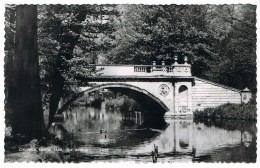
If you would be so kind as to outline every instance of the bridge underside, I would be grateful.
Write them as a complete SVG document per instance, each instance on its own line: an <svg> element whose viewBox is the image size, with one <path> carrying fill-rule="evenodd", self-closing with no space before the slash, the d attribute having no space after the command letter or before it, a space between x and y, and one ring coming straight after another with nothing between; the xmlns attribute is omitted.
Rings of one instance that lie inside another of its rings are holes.
<svg viewBox="0 0 260 168"><path fill-rule="evenodd" d="M146 90L132 85L121 83L105 83L107 84L102 84L86 89L85 92L91 92L102 89L110 89L118 91L127 95L135 100L135 101L140 103L141 107L147 111L156 111L162 115L164 115L165 112L169 111L169 109L162 101Z"/></svg>
<svg viewBox="0 0 260 168"><path fill-rule="evenodd" d="M146 90L139 87L127 84L121 83L105 83L107 84L102 84L86 89L85 92L91 92L102 89L110 89L115 91L120 92L134 99L141 107L142 114L144 115L145 121L142 125L144 127L149 127L153 128L160 129L164 128L166 124L164 119L162 118L165 116L165 112L169 111L169 109L160 99L156 97L151 93Z"/></svg>

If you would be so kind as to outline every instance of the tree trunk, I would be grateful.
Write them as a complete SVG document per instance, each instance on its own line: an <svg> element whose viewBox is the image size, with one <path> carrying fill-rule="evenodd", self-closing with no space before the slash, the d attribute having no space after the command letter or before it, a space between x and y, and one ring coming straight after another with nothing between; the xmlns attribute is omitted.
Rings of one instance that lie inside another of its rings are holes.
<svg viewBox="0 0 260 168"><path fill-rule="evenodd" d="M70 35L67 31L68 34L63 36L61 40L61 45L56 64L51 83L52 87L51 96L49 106L49 118L47 130L50 126L54 119L54 117L58 108L59 102L63 94L63 90L65 79L62 75L59 69L62 70L68 71L67 67L62 66L62 56L64 56L68 60L72 59L73 55L73 52L74 48L78 41L82 27L83 26L80 26L74 25L73 30L77 35L75 37ZM84 21L86 17L86 12L85 10L81 10L75 15L75 20L79 23Z"/></svg>
<svg viewBox="0 0 260 168"><path fill-rule="evenodd" d="M9 108L13 106L13 102L15 95L13 92L13 88L12 88L14 83L13 70L14 50L14 46L15 30L16 29L11 26L7 26L6 24L5 31L6 32L5 39L5 63L4 67L5 71L4 70L5 78L5 122L6 126L11 126L12 124L12 110L13 109ZM5 18L6 16L6 22L9 22L10 25L14 25L16 17L15 16L15 8L10 8L8 11L6 7Z"/></svg>
<svg viewBox="0 0 260 168"><path fill-rule="evenodd" d="M49 117L47 130L50 126L54 119L55 114L58 108L59 102L61 98L63 93L64 81L65 81L64 77L62 77L61 73L56 69L54 72L52 82L52 93L50 98L49 113Z"/></svg>
<svg viewBox="0 0 260 168"><path fill-rule="evenodd" d="M12 134L21 134L26 136L29 138L37 138L42 136L45 132L42 106L40 88L39 65L37 50L37 6L33 5L18 5L16 9L16 24L15 47L15 54L13 62L13 75L15 82L13 88L13 92L16 96L14 97L13 112L14 123L13 124L13 130Z"/></svg>

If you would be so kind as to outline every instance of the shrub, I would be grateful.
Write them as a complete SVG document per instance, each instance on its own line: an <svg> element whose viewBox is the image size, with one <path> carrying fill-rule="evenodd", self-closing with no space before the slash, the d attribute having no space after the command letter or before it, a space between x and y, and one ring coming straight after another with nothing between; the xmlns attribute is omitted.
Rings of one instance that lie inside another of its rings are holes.
<svg viewBox="0 0 260 168"><path fill-rule="evenodd" d="M232 104L228 103L214 108L205 108L205 109L201 111L197 110L194 113L194 118L196 119L200 118L201 119L206 118L210 118L219 119L217 118L224 119L233 119L252 120L256 120L257 116L256 111L257 111L256 106L256 102L253 100L252 99L249 103L245 104L244 103L240 104Z"/></svg>

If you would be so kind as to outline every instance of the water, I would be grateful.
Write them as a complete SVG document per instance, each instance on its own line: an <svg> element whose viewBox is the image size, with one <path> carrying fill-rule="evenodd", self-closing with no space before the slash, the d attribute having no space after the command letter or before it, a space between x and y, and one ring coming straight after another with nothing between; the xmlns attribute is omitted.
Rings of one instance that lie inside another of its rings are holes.
<svg viewBox="0 0 260 168"><path fill-rule="evenodd" d="M106 111L104 107L100 109L91 107L76 107L63 113L65 120L61 125L65 128L66 132L64 136L63 151L65 161L81 162L85 161L104 160L116 161L118 160L142 162L152 162L152 152L154 152L156 147L158 148L158 155L157 162L247 162L256 162L256 128L254 122L236 121L204 121L203 123L189 119L172 119L166 120L164 127L161 129L146 128L144 124L146 119L143 114L139 112L130 114L117 111Z"/></svg>

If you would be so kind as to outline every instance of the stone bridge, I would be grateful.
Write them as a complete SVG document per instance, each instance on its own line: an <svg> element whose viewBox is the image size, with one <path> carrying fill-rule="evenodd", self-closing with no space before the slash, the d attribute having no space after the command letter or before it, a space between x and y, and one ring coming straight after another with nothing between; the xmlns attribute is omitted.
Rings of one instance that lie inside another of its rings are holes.
<svg viewBox="0 0 260 168"><path fill-rule="evenodd" d="M146 101L145 105L149 106L149 103L156 104L159 108L165 112L165 117L171 116L192 115L194 110L201 110L208 107L214 107L226 103L235 103L248 102L251 97L251 93L248 89L240 90L222 85L196 77L191 75L191 65L187 63L187 58L184 59L184 64L177 64L177 59L175 56L175 63L171 65L166 65L163 61L159 66L154 61L152 65L90 65L89 68L102 69L99 75L86 79L89 83L91 87L82 87L82 91L90 92L101 89L110 88L123 88L129 91L129 93L136 93L139 102Z"/></svg>

